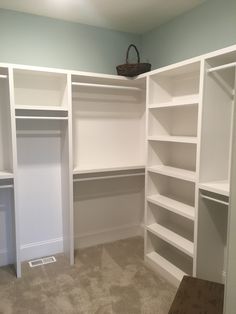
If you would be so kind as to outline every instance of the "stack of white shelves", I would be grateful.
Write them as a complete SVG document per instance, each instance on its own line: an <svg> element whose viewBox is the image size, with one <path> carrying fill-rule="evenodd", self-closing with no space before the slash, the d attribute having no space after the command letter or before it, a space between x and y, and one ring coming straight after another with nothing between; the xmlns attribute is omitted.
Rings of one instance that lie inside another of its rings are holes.
<svg viewBox="0 0 236 314"><path fill-rule="evenodd" d="M194 259L195 253L194 248L195 198L197 173L198 121L199 105L200 61L183 65L166 70L158 71L150 76L147 99L148 103L147 113L148 117L147 133L147 168L146 191L146 206L145 259L150 266L160 272L170 280L177 285L185 274L194 275Z"/></svg>

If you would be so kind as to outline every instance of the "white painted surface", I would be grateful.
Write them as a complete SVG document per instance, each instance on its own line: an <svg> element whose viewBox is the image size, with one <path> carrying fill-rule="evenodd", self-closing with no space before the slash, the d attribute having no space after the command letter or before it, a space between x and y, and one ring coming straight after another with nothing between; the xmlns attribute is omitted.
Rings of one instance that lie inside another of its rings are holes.
<svg viewBox="0 0 236 314"><path fill-rule="evenodd" d="M155 173L172 177L188 181L194 182L195 180L195 173L192 171L187 170L178 168L160 165L161 166L156 166L148 167L148 171L151 172Z"/></svg>
<svg viewBox="0 0 236 314"><path fill-rule="evenodd" d="M163 274L165 274L164 276L172 282L174 283L174 285L178 286L181 281L183 277L183 276L187 275L186 273L181 270L157 253L153 251L154 252L148 253L145 257L145 259L148 264L155 269L155 268L159 268L157 270Z"/></svg>
<svg viewBox="0 0 236 314"><path fill-rule="evenodd" d="M78 182L74 184L74 225L76 241L76 248L94 245L131 236L140 235L140 226L143 221L144 193L144 177L130 177L128 178L121 178L93 181Z"/></svg>
<svg viewBox="0 0 236 314"><path fill-rule="evenodd" d="M18 181L18 203L20 216L21 234L21 248L31 243L40 242L62 237L62 194L61 171L61 141L60 137L48 136L29 136L18 136L17 140L18 162L18 169L17 173ZM27 124L17 123L17 129L27 128ZM41 257L42 250L38 250L37 256L32 256L29 258L34 258ZM37 128L47 128L48 124L40 125L38 123ZM46 249L44 256L49 253Z"/></svg>
<svg viewBox="0 0 236 314"><path fill-rule="evenodd" d="M123 31L137 33L143 33L154 28L159 25L191 9L205 1L203 0L158 0L160 1L150 0L144 2L141 0L136 0L135 3L123 0L118 2L114 0L99 1L99 0L86 1L82 0L45 0L39 4L32 0L24 0L20 1L14 0L9 1L5 0L0 0L0 7L2 8L40 15L59 19L72 21L90 25Z"/></svg>
<svg viewBox="0 0 236 314"><path fill-rule="evenodd" d="M97 88L90 87L75 88L72 95L73 99L73 143L74 165L74 169L96 169L126 167L132 167L138 165L144 165L144 144L145 118L144 93L129 91L111 90L103 89L98 91ZM79 81L80 77L73 77ZM109 83L112 84L112 79Z"/></svg>
<svg viewBox="0 0 236 314"><path fill-rule="evenodd" d="M148 202L150 202L161 207L166 209L177 214L192 220L194 220L194 207L181 202L175 200L169 197L168 197L161 195L153 195L147 197Z"/></svg>

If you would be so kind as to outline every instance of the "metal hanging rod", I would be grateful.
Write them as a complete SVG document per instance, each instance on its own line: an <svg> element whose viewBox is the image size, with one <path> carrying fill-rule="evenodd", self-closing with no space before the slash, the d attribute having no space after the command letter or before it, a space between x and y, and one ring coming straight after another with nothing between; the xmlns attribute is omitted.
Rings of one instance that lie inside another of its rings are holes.
<svg viewBox="0 0 236 314"><path fill-rule="evenodd" d="M227 206L229 205L229 202L224 202L226 201L221 200L211 197L201 194L201 196L204 200L205 199L219 203Z"/></svg>
<svg viewBox="0 0 236 314"><path fill-rule="evenodd" d="M72 86L76 86L91 87L104 88L117 89L128 90L137 91L141 91L142 89L138 87L124 86L120 85L116 85L100 84L86 83L72 82Z"/></svg>
<svg viewBox="0 0 236 314"><path fill-rule="evenodd" d="M146 174L142 172L142 173L126 174L117 175L103 176L91 177L79 178L72 180L75 182L87 181L98 180L110 179L130 177L139 176L143 176Z"/></svg>
<svg viewBox="0 0 236 314"><path fill-rule="evenodd" d="M232 62L234 63L230 63L215 67L208 69L207 72L210 73L221 70L233 67L236 67L236 62Z"/></svg>
<svg viewBox="0 0 236 314"><path fill-rule="evenodd" d="M0 185L0 189L9 189L15 187L12 185Z"/></svg>

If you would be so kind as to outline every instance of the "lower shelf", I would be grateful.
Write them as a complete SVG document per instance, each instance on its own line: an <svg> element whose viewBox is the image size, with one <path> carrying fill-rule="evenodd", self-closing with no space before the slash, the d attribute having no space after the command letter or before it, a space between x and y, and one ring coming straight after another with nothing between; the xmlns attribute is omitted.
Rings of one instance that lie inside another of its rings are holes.
<svg viewBox="0 0 236 314"><path fill-rule="evenodd" d="M146 254L145 259L148 264L153 268L160 272L161 273L166 277L170 277L168 279L172 282L177 285L182 279L184 275L188 275L170 262L166 259L154 251L153 252Z"/></svg>
<svg viewBox="0 0 236 314"><path fill-rule="evenodd" d="M176 233L166 228L159 224L155 223L146 227L148 231L165 241L184 253L191 257L193 257L194 253L194 246L193 242L192 242Z"/></svg>

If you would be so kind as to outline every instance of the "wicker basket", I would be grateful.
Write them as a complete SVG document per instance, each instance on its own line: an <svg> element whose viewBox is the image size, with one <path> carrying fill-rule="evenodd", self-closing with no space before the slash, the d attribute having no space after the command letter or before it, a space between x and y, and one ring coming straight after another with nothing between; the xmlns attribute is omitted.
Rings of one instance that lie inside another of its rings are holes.
<svg viewBox="0 0 236 314"><path fill-rule="evenodd" d="M116 67L118 76L119 75L129 77L133 77L143 73L147 72L151 70L151 64L149 63L140 63L140 57L139 52L137 48L134 44L130 44L127 50L126 59L126 63L121 65L119 65ZM130 49L132 46L135 50L137 54L138 63L136 63L130 64L128 60L129 59L129 55Z"/></svg>

